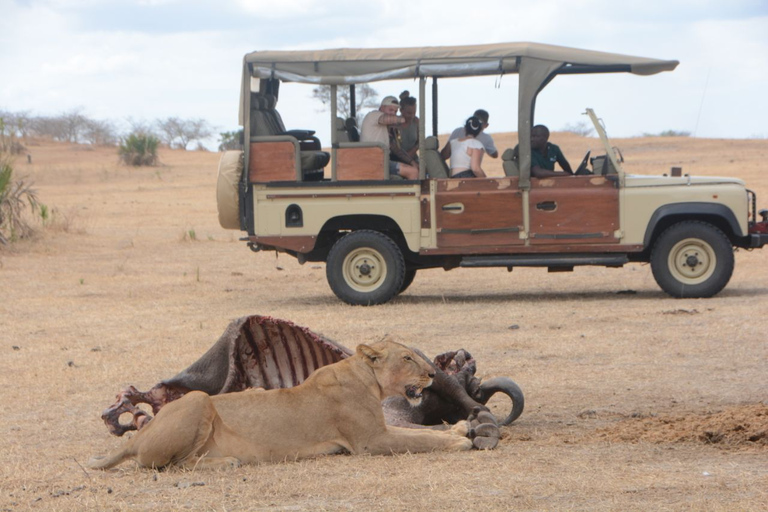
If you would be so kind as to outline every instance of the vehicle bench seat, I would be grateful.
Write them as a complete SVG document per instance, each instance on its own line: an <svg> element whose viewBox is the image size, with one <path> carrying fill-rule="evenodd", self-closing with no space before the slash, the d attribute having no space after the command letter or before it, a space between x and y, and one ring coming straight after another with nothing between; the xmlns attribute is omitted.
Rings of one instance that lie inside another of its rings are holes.
<svg viewBox="0 0 768 512"><path fill-rule="evenodd" d="M277 99L274 95L267 95L253 94L252 99L251 122L251 135L257 137L287 135L298 139L301 149L300 153L301 167L306 181L323 180L323 168L327 166L330 160L330 153L321 150L321 145L313 130L286 130L279 112L275 108Z"/></svg>

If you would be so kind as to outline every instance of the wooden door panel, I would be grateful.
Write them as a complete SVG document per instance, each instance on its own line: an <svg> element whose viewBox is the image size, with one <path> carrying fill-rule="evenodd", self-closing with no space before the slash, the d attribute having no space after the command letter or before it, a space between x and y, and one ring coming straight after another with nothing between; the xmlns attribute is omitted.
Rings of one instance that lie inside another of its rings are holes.
<svg viewBox="0 0 768 512"><path fill-rule="evenodd" d="M537 180L532 178L529 199L531 244L569 244L616 243L615 231L619 229L619 194L615 183L603 177L562 177Z"/></svg>
<svg viewBox="0 0 768 512"><path fill-rule="evenodd" d="M518 237L523 227L521 195L517 188L517 179L505 178L493 179L470 179L466 180L448 179L437 180L435 204L438 247L457 247L511 245L519 245L525 242Z"/></svg>

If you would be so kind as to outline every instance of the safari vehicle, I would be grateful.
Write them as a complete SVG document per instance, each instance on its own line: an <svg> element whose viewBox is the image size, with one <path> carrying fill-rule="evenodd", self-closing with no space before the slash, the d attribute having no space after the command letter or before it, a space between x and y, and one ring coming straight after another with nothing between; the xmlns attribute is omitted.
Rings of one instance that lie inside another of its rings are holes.
<svg viewBox="0 0 768 512"><path fill-rule="evenodd" d="M734 248L761 248L768 240L768 211L758 221L755 196L740 179L672 175L644 176L626 173L593 111L588 110L606 153L592 160L592 174L542 179L532 178L530 137L537 94L554 78L565 75L596 73L629 73L646 76L675 69L677 62L529 43L506 43L489 45L386 49L345 49L314 51L257 51L244 56L240 116L246 143L242 152L225 152L220 163L217 196L221 226L248 232L243 239L253 251L274 250L295 256L299 262L326 262L327 279L335 295L351 305L383 304L406 289L420 269L470 267L546 267L552 271L567 271L581 265L620 267L631 262L649 262L658 285L673 297L710 297L725 288L734 268ZM437 151L438 79L456 77L517 74L519 154L503 153L504 177L450 179ZM432 81L432 136L426 137L426 101L420 101L419 180L389 179L387 146L356 141L355 124L336 117L337 88L347 86L353 99L356 84L393 79L418 79L420 99L426 97L428 79ZM331 85L331 145L326 152L310 130L286 131L276 107L281 82ZM586 156L580 168L590 167Z"/></svg>

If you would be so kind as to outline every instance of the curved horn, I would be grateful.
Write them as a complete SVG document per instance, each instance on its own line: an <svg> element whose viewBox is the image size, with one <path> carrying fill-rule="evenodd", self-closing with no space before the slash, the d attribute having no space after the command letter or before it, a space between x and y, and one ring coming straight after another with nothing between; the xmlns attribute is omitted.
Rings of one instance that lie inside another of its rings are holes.
<svg viewBox="0 0 768 512"><path fill-rule="evenodd" d="M501 392L507 395L512 401L512 409L510 413L504 420L499 422L500 425L508 425L515 421L522 413L524 408L524 396L520 387L512 380L506 377L495 377L481 383L479 388L482 394L480 402L486 404L491 397L497 392Z"/></svg>

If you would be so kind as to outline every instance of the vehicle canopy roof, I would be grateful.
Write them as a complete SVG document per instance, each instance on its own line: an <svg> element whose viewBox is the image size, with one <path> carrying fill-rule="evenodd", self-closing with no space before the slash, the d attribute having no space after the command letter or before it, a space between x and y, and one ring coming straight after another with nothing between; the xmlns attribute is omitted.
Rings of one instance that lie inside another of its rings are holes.
<svg viewBox="0 0 768 512"><path fill-rule="evenodd" d="M527 60L548 67L553 63L558 67L567 66L564 73L625 72L647 75L673 70L679 61L654 59L528 42L480 45L407 48L386 48L364 49L351 48L303 51L257 51L245 55L244 62L250 65L252 76L260 78L276 78L282 81L336 85L365 83L383 80L425 77L449 77L491 75L510 73L523 73L522 63Z"/></svg>
<svg viewBox="0 0 768 512"><path fill-rule="evenodd" d="M675 69L679 62L675 60L662 60L528 42L479 45L406 48L379 48L361 49L353 48L299 51L256 51L245 55L242 92L249 91L251 78L269 79L310 84L347 85L385 80L432 77L437 78L513 74L519 74L518 107L518 140L529 140L536 95L557 75L625 72L640 75L650 75ZM530 165L530 146L521 143L520 154L520 167L526 181ZM244 118L245 101L241 101L241 123Z"/></svg>

